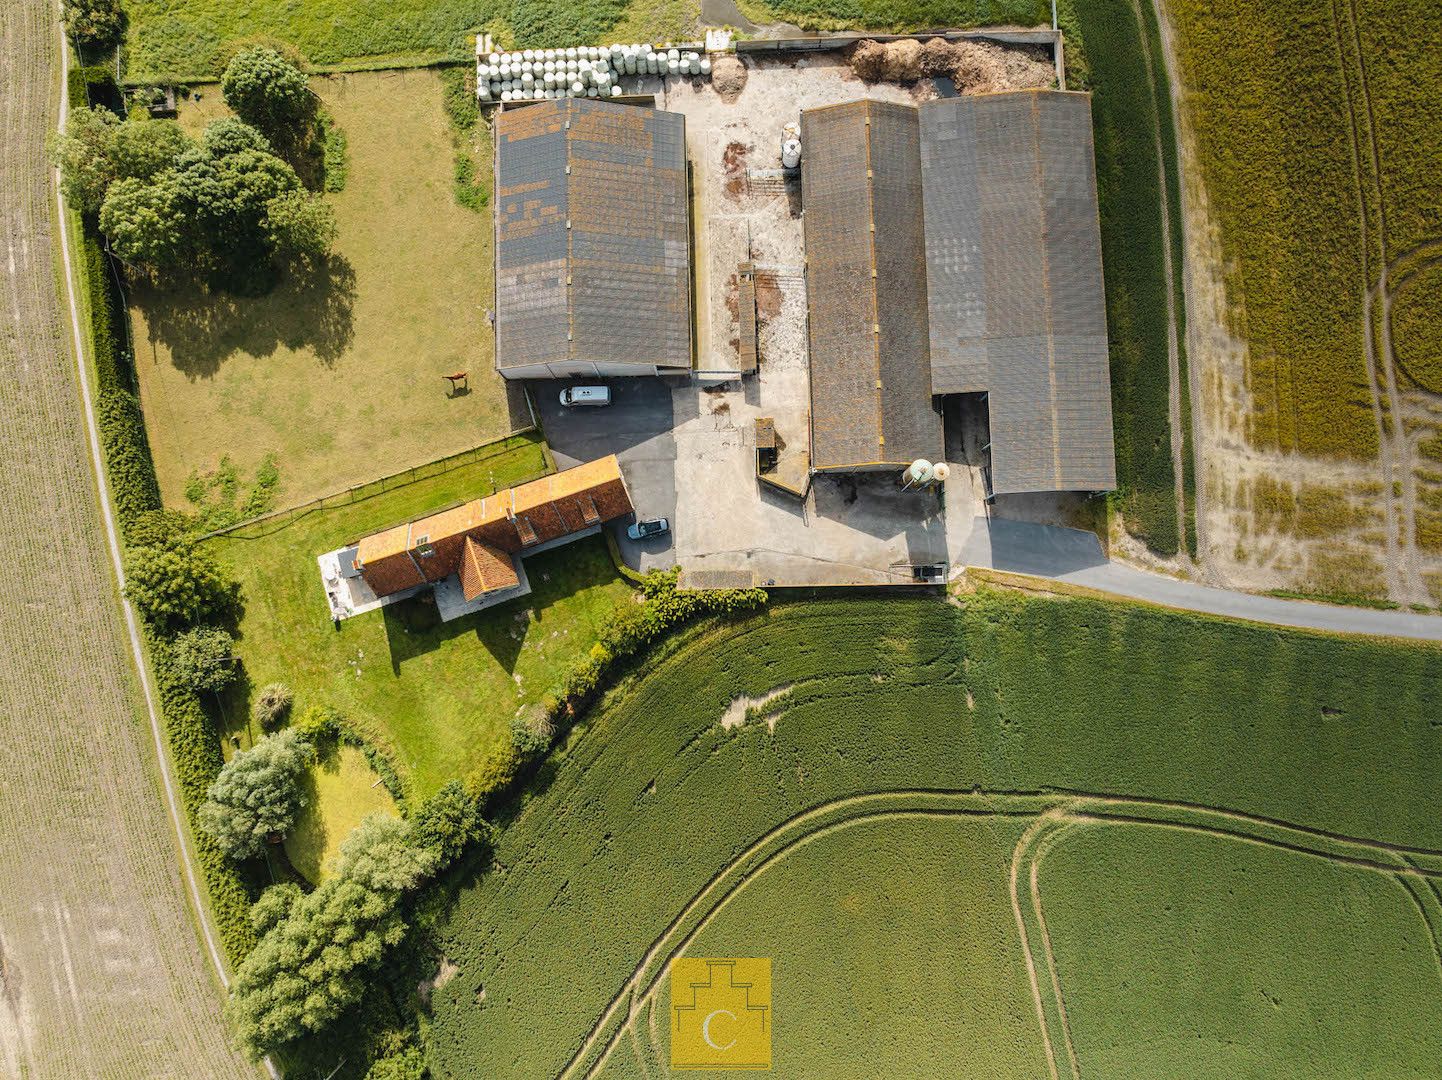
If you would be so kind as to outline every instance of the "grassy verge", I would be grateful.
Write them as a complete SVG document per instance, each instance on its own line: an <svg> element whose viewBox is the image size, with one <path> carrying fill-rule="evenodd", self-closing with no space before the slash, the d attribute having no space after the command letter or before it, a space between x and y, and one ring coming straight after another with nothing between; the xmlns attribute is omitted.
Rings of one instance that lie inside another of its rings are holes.
<svg viewBox="0 0 1442 1080"><path fill-rule="evenodd" d="M329 196L340 228L333 258L316 274L287 278L263 298L238 298L193 287L164 290L136 286L131 299L142 398L160 486L167 505L189 509L185 494L191 476L217 473L224 457L241 477L251 478L271 456L279 478L269 494L278 506L290 505L493 440L530 422L512 412L512 396L492 369L492 336L478 298L491 293L492 235L487 220L456 205L452 192L452 140L438 72L343 75L314 80L326 108L348 141L345 190ZM193 131L226 112L217 89L208 87L182 106L181 123ZM442 374L468 370L470 393L451 397Z"/></svg>
<svg viewBox="0 0 1442 1080"><path fill-rule="evenodd" d="M460 970L432 996L431 1062L440 1077L492 1072L556 1075L650 946L689 902L757 840L806 809L886 790L998 794L997 811L1021 793L1085 792L1219 808L1390 843L1442 847L1442 805L1432 779L1440 739L1426 704L1442 668L1438 649L1336 639L1085 598L1041 599L983 590L959 606L918 598L784 603L729 627L701 629L649 656L641 672L585 717L503 829L494 858L506 870L468 877L441 932L444 954ZM968 841L877 832L868 847L833 829L758 870L699 939L721 955L777 955L818 1001L839 997L885 955L879 985L934 986L945 1017L958 968L974 993L960 1008L1008 1017L1025 969L1004 902L1012 829L1001 820ZM1046 1071L1018 1054L1017 1023L940 1024L939 1046L881 1037L895 1019L889 1006L847 1015L851 1044L828 1040L826 1025L797 1032L776 1048L806 1046L808 1063L829 1076L910 1075L918 1053L962 1054L985 1076L1036 1076ZM1197 916L1194 964L1225 964L1229 945L1203 931L1224 908ZM947 921L922 916L915 934L901 932L910 902L940 893L954 900ZM947 843L962 843L989 872L983 881L947 873ZM1261 1035L1245 1049L1274 1073L1291 1050ZM1275 892L1294 870L1288 862L1257 879L1228 879L1235 888ZM738 727L721 726L728 709L784 692ZM1343 987L1356 972L1343 962L1312 972L1320 984ZM1085 883L1103 896L1143 883L1099 877ZM1330 1034L1340 1051L1356 1050L1370 1030ZM1223 1023L1230 1002L1220 994L1197 1023ZM1384 1002L1389 1008L1425 1007L1400 988ZM1154 1059L1126 1075L1163 1075L1170 1059ZM1078 1038L1103 1020L1073 1013ZM1138 1001L1148 1020L1165 1019L1165 1008ZM1412 939L1413 960L1432 955L1421 937ZM1156 977L1152 956L1125 956ZM1306 1005L1288 1002L1289 1020L1305 1019ZM1105 969L1062 975L1105 981ZM1037 1032L1028 1026L1025 1053L1035 1053ZM566 956L565 978L555 978L556 955ZM1432 1051L1418 1046L1412 1068Z"/></svg>
<svg viewBox="0 0 1442 1080"><path fill-rule="evenodd" d="M1194 524L1187 537L1179 531L1175 473L1171 447L1168 294L1171 289L1179 320L1184 309L1180 294L1181 242L1175 139L1169 93L1150 5L1144 5L1147 26L1140 25L1131 0L1077 0L1067 5L1069 84L1093 92L1093 113L1110 350L1118 489L1113 501L1127 529L1160 555L1174 555L1184 543L1195 548ZM1172 210L1171 232L1174 279L1168 280L1161 206L1163 176ZM1190 463L1190 415L1183 411L1184 461ZM1192 469L1186 468L1184 489L1191 494ZM1188 402L1183 356L1182 401ZM1147 63L1143 45L1151 46L1152 64ZM1162 162L1158 160L1157 135L1161 136Z"/></svg>
<svg viewBox="0 0 1442 1080"><path fill-rule="evenodd" d="M336 709L393 758L418 798L425 798L447 780L463 775L508 738L509 723L518 712L555 692L574 663L588 652L616 605L630 600L630 588L617 576L603 541L594 537L526 560L533 592L527 597L442 625L432 603L419 597L333 625L323 594L315 556L414 515L546 473L543 445L537 437L518 437L504 443L493 457L350 503L244 527L208 541L241 581L245 607L238 646L250 682L226 701L232 732L245 743L250 690L276 680L292 686L298 709L319 703Z"/></svg>

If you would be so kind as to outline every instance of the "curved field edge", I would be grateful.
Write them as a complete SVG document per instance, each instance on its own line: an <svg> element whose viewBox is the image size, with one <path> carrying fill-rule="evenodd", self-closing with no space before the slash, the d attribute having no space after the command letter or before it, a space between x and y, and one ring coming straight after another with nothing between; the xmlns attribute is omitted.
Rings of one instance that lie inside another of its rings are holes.
<svg viewBox="0 0 1442 1080"><path fill-rule="evenodd" d="M1433 1076L1442 1038L1431 1020L1442 1000L1433 924L1412 893L1418 881L1404 870L1363 868L1316 853L1301 854L1234 835L1139 822L1064 825L1045 853L1036 911L1045 911L1046 947L1071 1062L1063 1077L1144 1075L1160 1079L1254 1075L1315 1080L1364 1076Z"/></svg>
<svg viewBox="0 0 1442 1080"><path fill-rule="evenodd" d="M705 885L652 945L617 992L579 1050L560 1075L564 1078L597 1076L660 991L670 960L682 955L737 896L798 849L835 832L865 822L908 818L1007 817L1034 819L1014 851L1010 879L1013 913L1030 976L1041 1029L1050 1058L1056 1046L1067 1046L1072 1065L1064 1070L1051 1060L1052 1075L1079 1075L1043 910L1038 877L1043 858L1074 825L1141 826L1231 839L1270 849L1314 857L1335 865L1412 879L1442 879L1442 853L1415 851L1294 827L1266 819L1188 804L1106 797L1049 796L995 792L888 791L854 796L809 809L763 836Z"/></svg>
<svg viewBox="0 0 1442 1080"><path fill-rule="evenodd" d="M884 788L1058 794L1061 789L1222 807L1285 824L1436 850L1442 843L1427 762L1440 735L1426 723L1426 686L1439 672L1437 651L1288 633L1124 605L982 593L961 608L921 598L784 603L741 624L687 636L591 712L503 832L493 865L460 890L441 930L441 946L460 972L434 995L430 1059L438 1076L468 1075L472 1069L555 1076L581 1048L587 1032L565 1017L599 1017L649 948L712 878L759 837L810 807ZM732 701L791 686L774 728L753 721L726 732L718 723ZM1376 777L1379 758L1394 766L1384 783ZM557 955L569 957L564 979L553 972ZM527 1029L524 1046L507 1034Z"/></svg>

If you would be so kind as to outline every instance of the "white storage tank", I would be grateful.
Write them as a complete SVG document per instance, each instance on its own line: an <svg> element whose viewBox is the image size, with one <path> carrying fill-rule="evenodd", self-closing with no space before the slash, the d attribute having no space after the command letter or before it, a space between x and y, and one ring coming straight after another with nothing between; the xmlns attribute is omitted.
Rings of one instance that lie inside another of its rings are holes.
<svg viewBox="0 0 1442 1080"><path fill-rule="evenodd" d="M781 156L783 168L793 169L799 166L801 159L801 142L797 139L788 139L783 143Z"/></svg>

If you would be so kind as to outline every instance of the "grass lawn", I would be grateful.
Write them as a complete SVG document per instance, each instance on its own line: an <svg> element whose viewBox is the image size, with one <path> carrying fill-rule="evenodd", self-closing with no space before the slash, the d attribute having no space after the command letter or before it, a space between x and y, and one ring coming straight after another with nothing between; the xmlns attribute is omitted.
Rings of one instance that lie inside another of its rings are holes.
<svg viewBox="0 0 1442 1080"><path fill-rule="evenodd" d="M492 236L488 216L457 206L453 191L453 150L437 72L413 71L322 77L313 83L348 139L350 161L347 188L333 197L340 235L329 268L308 281L287 280L262 299L136 287L130 296L143 405L159 482L166 504L186 508L184 489L192 471L209 472L227 454L246 483L266 456L273 453L280 473L275 506L291 505L488 442L530 422L493 371L492 335L483 315L492 291ZM186 103L180 120L193 131L225 112L216 87L205 87L201 101ZM442 374L469 370L471 393L450 399Z"/></svg>
<svg viewBox="0 0 1442 1080"><path fill-rule="evenodd" d="M625 1036L625 1005L602 1028L620 1049L603 1076L658 1075L639 1060L667 1037L650 1035L644 982L627 986L638 961L659 940L653 974L673 955L773 956L777 1075L947 1075L1024 1080L1048 1075L1024 957L1036 957L1043 988L1050 984L1034 915L1024 945L1009 906L1012 854L1039 871L1041 897L1065 891L1059 976L1084 1076L1171 1076L1188 1062L1174 1046L1145 1041L1178 1019L1172 1005L1196 986L1193 1031L1238 1030L1228 1019L1273 1008L1257 996L1272 991L1283 1000L1269 1036L1245 1039L1250 1069L1208 1054L1188 1077L1278 1076L1320 1047L1342 1063L1383 1062L1374 1075L1428 1075L1435 1069L1435 1035L1420 1034L1437 1001L1432 943L1419 916L1398 940L1400 877L1375 869L1358 878L1348 855L1402 864L1382 843L1442 850L1442 796L1435 781L1442 731L1433 722L1442 651L1294 633L1135 606L984 591L957 606L922 597L791 602L671 645L586 716L535 792L504 824L490 869L466 875L440 934L443 954L460 969L432 998L430 1063L438 1078L558 1075L617 995L641 1009L634 1040ZM1126 805L1126 815L1172 814L1164 827L1120 816L1107 826L1140 853L1059 859L1087 821L1078 793ZM734 700L777 692L760 716L727 731L720 722ZM1252 947L1269 929L1305 966L1277 973L1278 947ZM1069 815L1065 831L1017 845L1051 811ZM1384 1054L1373 1050L1377 1022L1409 1016ZM1054 1009L1046 1021L1064 1076L1070 1076ZM1358 958L1389 942L1378 973L1358 969ZM1149 988L1126 1001L1127 1022L1113 1016L1123 984ZM1370 998L1350 1015L1338 1005L1354 986ZM1249 814L1253 833L1219 835ZM1430 872L1442 873L1442 857L1413 855ZM1331 1030L1306 1029L1313 1004ZM1147 934L1176 938L1167 949L1147 945ZM1335 834L1370 840L1343 850ZM1299 941L1308 922L1327 938ZM831 1035L853 1026L855 1045ZM1355 1067L1316 1075L1363 1076Z"/></svg>
<svg viewBox="0 0 1442 1080"><path fill-rule="evenodd" d="M523 435L501 446L496 456L359 501L241 529L209 541L243 585L244 608L238 648L251 688L280 680L294 689L297 711L319 702L340 710L392 757L415 797L423 798L485 757L517 712L555 687L578 656L589 649L616 603L629 602L631 590L617 574L601 537L589 538L530 559L526 563L533 592L527 597L445 624L438 624L433 605L419 598L333 624L325 600L315 556L389 524L543 474L546 468L539 439ZM248 687L230 694L225 713L240 727L248 713Z"/></svg>
<svg viewBox="0 0 1442 1080"><path fill-rule="evenodd" d="M331 742L308 775L303 789L307 802L285 842L284 846L292 866L313 883L319 883L333 868L341 844L352 829L373 813L399 814L392 798L368 764L362 751L353 746L337 745Z"/></svg>

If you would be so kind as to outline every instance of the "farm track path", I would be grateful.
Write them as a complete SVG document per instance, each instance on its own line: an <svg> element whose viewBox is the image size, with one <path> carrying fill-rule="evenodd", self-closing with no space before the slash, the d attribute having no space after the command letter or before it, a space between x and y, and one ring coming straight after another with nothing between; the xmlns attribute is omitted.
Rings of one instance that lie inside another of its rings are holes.
<svg viewBox="0 0 1442 1080"><path fill-rule="evenodd" d="M1061 835L1084 826L1142 826L1176 830L1244 842L1431 886L1442 883L1442 853L1287 823L1277 819L1186 802L1075 792L1030 793L915 789L858 794L811 807L766 832L704 884L646 951L560 1074L561 1080L598 1077L623 1039L633 1039L643 1011L654 1042L654 1007L669 959L682 953L734 898L770 868L800 848L827 835L862 822L908 818L1004 817L1033 819L1013 850L1008 887L1051 1078L1063 1080L1063 1062L1071 1080L1080 1076L1058 972L1042 910L1039 876L1040 863ZM1048 1003L1039 967L1045 969L1046 988L1054 997ZM1422 917L1431 935L1432 927L1424 911ZM1059 1061L1056 1044L1067 1052Z"/></svg>
<svg viewBox="0 0 1442 1080"><path fill-rule="evenodd" d="M6 136L0 143L0 218L4 223L0 275L0 498L9 565L0 617L0 870L0 1077L94 1078L181 1077L254 1077L258 1074L229 1044L216 974L196 932L197 916L183 882L176 830L164 809L161 761L140 709L136 668L118 598L111 538L104 529L91 440L59 304L53 227L58 224L45 148L63 78L57 8L50 0L9 0L0 6L0 110Z"/></svg>

